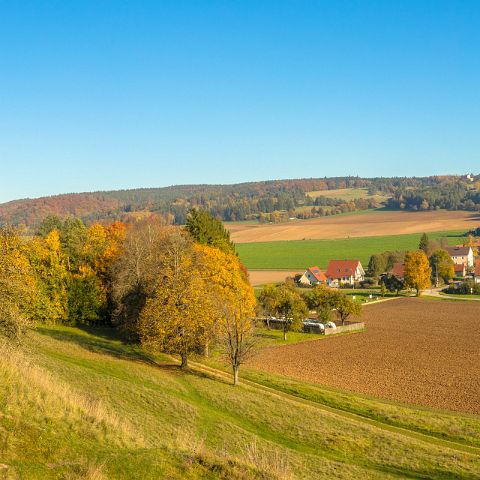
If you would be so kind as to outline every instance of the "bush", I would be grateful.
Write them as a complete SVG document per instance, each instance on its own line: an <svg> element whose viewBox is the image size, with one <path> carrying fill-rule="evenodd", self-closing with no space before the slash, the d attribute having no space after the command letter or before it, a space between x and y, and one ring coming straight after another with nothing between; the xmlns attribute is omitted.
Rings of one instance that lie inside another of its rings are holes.
<svg viewBox="0 0 480 480"><path fill-rule="evenodd" d="M451 294L459 294L463 295L467 294L471 294L473 289L473 294L480 295L480 284L476 284L473 280L467 280L458 286L453 285L443 290L444 293Z"/></svg>

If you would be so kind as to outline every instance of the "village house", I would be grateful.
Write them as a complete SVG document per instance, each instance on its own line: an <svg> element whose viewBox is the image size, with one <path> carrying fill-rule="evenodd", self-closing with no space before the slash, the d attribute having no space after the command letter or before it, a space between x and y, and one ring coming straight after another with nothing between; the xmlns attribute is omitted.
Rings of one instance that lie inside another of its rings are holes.
<svg viewBox="0 0 480 480"><path fill-rule="evenodd" d="M365 277L365 272L359 260L331 260L328 266L326 274L328 285L332 287L338 287L342 285L350 285L352 286L359 282L363 281Z"/></svg>
<svg viewBox="0 0 480 480"><path fill-rule="evenodd" d="M466 276L467 270L466 265L462 264L454 264L455 277L459 278L463 278Z"/></svg>
<svg viewBox="0 0 480 480"><path fill-rule="evenodd" d="M327 282L327 278L323 272L316 265L307 269L304 274L300 277L299 282L304 285L311 285L311 286L320 284L324 284Z"/></svg>
<svg viewBox="0 0 480 480"><path fill-rule="evenodd" d="M397 262L396 264L395 262L390 273L394 276L400 280L403 280L404 278L404 272L405 268L403 263L401 262Z"/></svg>
<svg viewBox="0 0 480 480"><path fill-rule="evenodd" d="M448 252L452 259L455 265L465 265L467 269L468 269L474 266L474 256L473 249L468 246L454 246L452 247L446 247L446 251Z"/></svg>
<svg viewBox="0 0 480 480"><path fill-rule="evenodd" d="M474 279L475 283L476 283L480 284L480 259L477 259L475 263Z"/></svg>

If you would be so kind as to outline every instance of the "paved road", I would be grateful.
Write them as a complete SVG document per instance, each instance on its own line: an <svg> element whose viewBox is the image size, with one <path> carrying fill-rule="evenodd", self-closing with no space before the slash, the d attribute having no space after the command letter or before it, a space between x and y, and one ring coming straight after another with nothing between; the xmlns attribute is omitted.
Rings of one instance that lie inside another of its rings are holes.
<svg viewBox="0 0 480 480"><path fill-rule="evenodd" d="M455 298L455 296L451 295L453 296L445 295L440 293L443 288L446 288L444 287L440 287L438 288L434 288L427 290L426 289L423 293L430 296L437 297L444 299L462 300L471 301L480 301L480 298L471 298L460 296L459 298Z"/></svg>

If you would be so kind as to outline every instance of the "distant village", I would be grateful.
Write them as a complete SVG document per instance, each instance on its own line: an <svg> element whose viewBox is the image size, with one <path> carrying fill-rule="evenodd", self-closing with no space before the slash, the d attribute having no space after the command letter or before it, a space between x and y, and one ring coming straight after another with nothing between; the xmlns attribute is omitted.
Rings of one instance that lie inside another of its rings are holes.
<svg viewBox="0 0 480 480"><path fill-rule="evenodd" d="M326 285L333 288L361 286L366 277L366 272L360 261L355 259L348 259L344 260L331 260L325 272L317 266L308 267L303 274L296 279L298 286L305 286ZM477 246L465 246L461 245L442 247L449 255L453 263L454 278L459 279L470 279L474 280L475 284L480 284L480 258L478 258L478 251L480 248L480 240ZM403 283L405 274L405 264L402 262L395 262L388 271L383 272L380 277L392 276Z"/></svg>

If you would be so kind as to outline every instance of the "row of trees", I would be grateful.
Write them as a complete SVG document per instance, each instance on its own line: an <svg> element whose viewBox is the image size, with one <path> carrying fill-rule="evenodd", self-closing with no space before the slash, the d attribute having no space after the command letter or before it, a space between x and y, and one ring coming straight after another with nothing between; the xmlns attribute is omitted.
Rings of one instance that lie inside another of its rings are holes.
<svg viewBox="0 0 480 480"><path fill-rule="evenodd" d="M318 285L307 292L301 294L297 291L293 282L286 282L279 285L268 284L263 288L259 297L259 304L262 314L268 319L274 316L279 316L283 321L284 340L286 340L288 331L302 331L303 327L302 321L308 314L310 310L315 311L319 320L325 323L330 321L334 311L342 325L352 315L361 315L361 305L350 297L339 290L329 288L323 285Z"/></svg>
<svg viewBox="0 0 480 480"><path fill-rule="evenodd" d="M29 324L35 322L73 324L109 324L117 326L130 340L140 342L146 349L180 355L182 368L187 366L189 356L194 353L207 354L212 344L220 345L232 366L235 384L238 378L238 370L251 351L253 320L256 302L244 268L236 255L228 233L219 222L204 212L191 211L186 228L167 226L157 220L147 219L128 226L117 222L106 226L94 224L88 228L78 219L62 221L55 217L48 217L41 224L33 237L22 237L16 229L4 228L0 233L0 332L11 338L18 338Z"/></svg>

